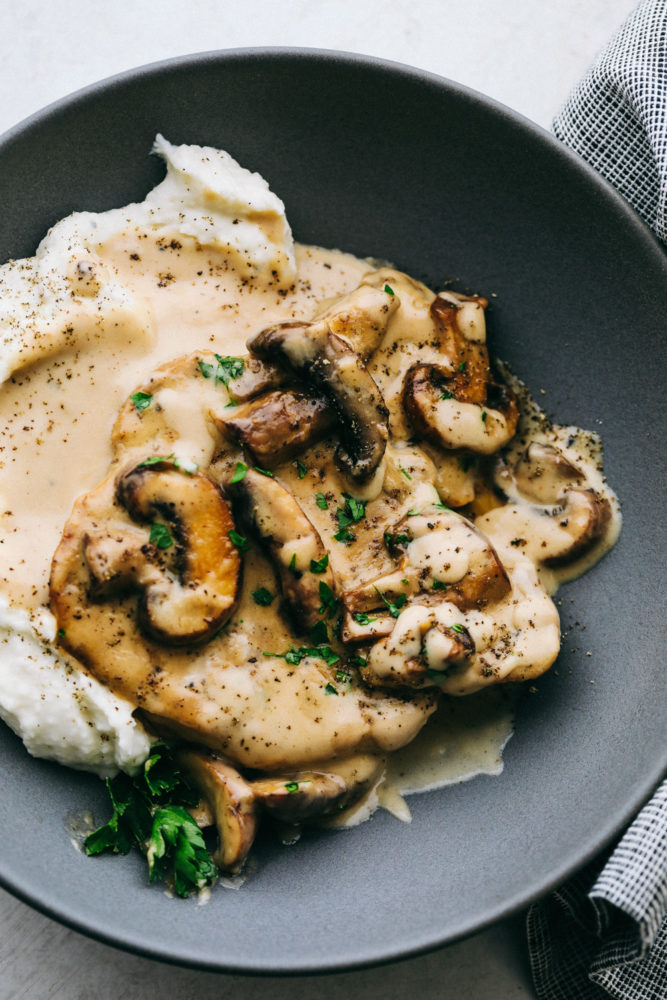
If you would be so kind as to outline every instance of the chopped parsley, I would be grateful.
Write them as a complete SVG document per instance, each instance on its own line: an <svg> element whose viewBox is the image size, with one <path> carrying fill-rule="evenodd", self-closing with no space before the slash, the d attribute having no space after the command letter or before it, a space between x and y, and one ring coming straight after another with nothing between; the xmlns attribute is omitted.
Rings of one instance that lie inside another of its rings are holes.
<svg viewBox="0 0 667 1000"><path fill-rule="evenodd" d="M296 464L299 479L303 479L307 474L308 468L304 463L297 459Z"/></svg>
<svg viewBox="0 0 667 1000"><path fill-rule="evenodd" d="M487 416L487 411L483 410L481 414L481 420L483 423L486 422Z"/></svg>
<svg viewBox="0 0 667 1000"><path fill-rule="evenodd" d="M366 667L367 661L364 657L357 655L349 657L349 662L354 665L361 667Z"/></svg>
<svg viewBox="0 0 667 1000"><path fill-rule="evenodd" d="M385 284L384 289L385 293L390 294L388 295L394 296L394 291L389 284Z"/></svg>
<svg viewBox="0 0 667 1000"><path fill-rule="evenodd" d="M298 572L296 565L296 553L293 553L288 567L290 571L294 573Z"/></svg>
<svg viewBox="0 0 667 1000"><path fill-rule="evenodd" d="M328 610L329 612L329 617L331 617L338 607L338 603L333 592L329 586L325 581L320 581L319 586L319 595L322 605L319 610L320 615L321 614Z"/></svg>
<svg viewBox="0 0 667 1000"><path fill-rule="evenodd" d="M321 574L325 572L329 563L329 556L327 552L320 560L311 560L310 565L310 571L314 574Z"/></svg>
<svg viewBox="0 0 667 1000"><path fill-rule="evenodd" d="M339 528L338 532L334 534L334 538L338 541L347 543L355 540L356 536L349 530L349 526L357 523L365 517L366 511L366 501L359 500L347 494L343 494L345 502L343 506L337 508L336 513Z"/></svg>
<svg viewBox="0 0 667 1000"><path fill-rule="evenodd" d="M328 510L328 501L323 493L316 493L315 498L317 507L323 510Z"/></svg>
<svg viewBox="0 0 667 1000"><path fill-rule="evenodd" d="M150 407L153 398L151 394L139 391L129 396L137 411L141 412Z"/></svg>
<svg viewBox="0 0 667 1000"><path fill-rule="evenodd" d="M235 471L232 476L230 482L232 484L238 483L244 479L248 470L248 466L242 461L237 461L236 467Z"/></svg>
<svg viewBox="0 0 667 1000"><path fill-rule="evenodd" d="M291 782L286 782L284 786L289 794L293 794L299 791L299 781L289 781Z"/></svg>
<svg viewBox="0 0 667 1000"><path fill-rule="evenodd" d="M60 638L64 638L66 635L66 631L64 628L60 627L57 631L57 637Z"/></svg>
<svg viewBox="0 0 667 1000"><path fill-rule="evenodd" d="M396 600L392 602L376 587L374 587L376 592L388 609L390 614L394 618L398 618L401 610L406 602L406 594L401 594L397 595Z"/></svg>
<svg viewBox="0 0 667 1000"><path fill-rule="evenodd" d="M448 390L444 390L440 398L442 400L446 400L455 398L454 394L450 391Z"/></svg>
<svg viewBox="0 0 667 1000"><path fill-rule="evenodd" d="M247 538L233 529L228 532L228 535L233 544L243 553L247 551L251 548Z"/></svg>
<svg viewBox="0 0 667 1000"><path fill-rule="evenodd" d="M321 603L319 610L320 615L326 613L330 619L337 613L339 603L329 585L324 581L320 581L319 586L319 596Z"/></svg>
<svg viewBox="0 0 667 1000"><path fill-rule="evenodd" d="M361 625L367 625L377 621L377 618L372 618L366 613L359 612L353 614L353 618L355 622Z"/></svg>
<svg viewBox="0 0 667 1000"><path fill-rule="evenodd" d="M462 373L466 370L467 365L467 361L463 361L459 364L458 369L458 371Z"/></svg>
<svg viewBox="0 0 667 1000"><path fill-rule="evenodd" d="M331 667L340 661L340 656L328 645L323 644L309 647L303 646L298 648L292 647L284 653L262 653L266 657L282 658L290 665L299 665L304 657L310 657L322 659Z"/></svg>
<svg viewBox="0 0 667 1000"><path fill-rule="evenodd" d="M400 532L395 534L389 532L385 532L384 539L385 546L390 549L396 546L401 546L409 544L411 540L409 534Z"/></svg>
<svg viewBox="0 0 667 1000"><path fill-rule="evenodd" d="M448 584L444 583L444 582L434 578L432 585L432 589L441 591L448 589Z"/></svg>
<svg viewBox="0 0 667 1000"><path fill-rule="evenodd" d="M315 647L326 644L329 642L328 628L324 621L318 621L311 631L311 641Z"/></svg>
<svg viewBox="0 0 667 1000"><path fill-rule="evenodd" d="M338 695L339 693L335 687L331 683L327 683L324 690L327 695Z"/></svg>
<svg viewBox="0 0 667 1000"><path fill-rule="evenodd" d="M252 597L257 605L266 607L270 605L275 598L275 595L270 592L267 588L262 587L252 592Z"/></svg>
<svg viewBox="0 0 667 1000"><path fill-rule="evenodd" d="M153 523L151 526L149 541L159 549L163 550L172 546L174 542L170 532L166 526L160 523Z"/></svg>
<svg viewBox="0 0 667 1000"><path fill-rule="evenodd" d="M243 374L245 363L243 358L228 356L223 357L215 353L216 365L206 362L200 359L198 365L203 376L206 379L214 378L216 383L222 382L229 392L229 385L230 381L237 379ZM230 392L230 400L233 406L233 401Z"/></svg>
<svg viewBox="0 0 667 1000"><path fill-rule="evenodd" d="M140 463L136 468L138 469L151 466L165 462L171 462L174 458L174 452L167 456L160 456L156 455L150 456Z"/></svg>

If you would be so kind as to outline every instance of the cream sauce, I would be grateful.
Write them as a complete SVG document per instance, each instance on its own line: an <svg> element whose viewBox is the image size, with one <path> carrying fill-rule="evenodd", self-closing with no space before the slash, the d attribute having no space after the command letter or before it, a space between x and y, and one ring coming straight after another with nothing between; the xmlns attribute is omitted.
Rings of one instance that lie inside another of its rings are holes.
<svg viewBox="0 0 667 1000"><path fill-rule="evenodd" d="M276 322L307 321L359 286L386 290L393 300L383 336L367 348L368 366L388 405L391 439L384 460L370 484L352 494L367 505L347 544L334 539L350 485L331 460L331 442L326 440L299 455L305 474L291 461L275 469L275 476L298 500L324 541L341 592L396 569L382 538L404 518L414 517L414 537L409 546L410 564L433 581L457 581L468 571L471 556L487 544L462 524L447 533L430 532L421 511L439 497L474 495L475 471L463 472L457 457L414 442L401 400L405 372L414 362L439 364L441 343L429 315L433 292L389 267L368 275L368 263L338 252L296 245L296 279L289 285L277 276L253 273L229 250L216 249L179 230L130 225L104 236L92 258L71 259L60 291L62 328L31 329L25 352L0 394L0 593L36 617L45 615L51 558L76 498L93 490L111 468L153 454L170 454L223 478L244 455L220 439L219 426L234 410L231 392L213 382L159 383L153 394L146 427L158 411L160 424L148 442L112 428L128 393L151 387L151 373L168 360L197 350L244 357L247 336ZM243 764L246 740L265 741L267 751L249 758L250 766L269 769L354 750L358 708L367 696L355 694L345 674L346 661L332 668L309 656L294 671L279 656L299 642L279 608L279 599L259 609L252 593L265 586L276 596L279 589L267 557L254 548L245 558L243 591L229 626L196 657L178 650L152 651L151 670L159 663L162 701L137 695L136 678L111 663L102 678L117 694L159 716L166 701L187 703L187 728ZM442 681L442 690L459 695L513 674L521 680L545 669L558 652L558 614L538 583L532 563L512 546L518 517L525 534L533 530L520 505L490 511L478 519L511 575L511 596L494 611L462 613L447 603L433 610L413 605L397 616L394 638L406 634L401 654L419 655L425 622L466 626L481 653L467 669ZM501 769L501 750L511 733L512 710L507 696L493 692L464 702L447 699L414 742L393 754L383 781L344 822L355 822L371 802L408 818L400 796ZM549 591L597 560L619 533L618 506L603 479L595 442L572 428L552 428L524 401L524 423L516 439L524 446L526 435L556 444L585 471L587 483L611 499L615 515L602 543L573 570L538 570ZM430 709L417 710L409 721L392 697L377 696L374 746L387 751L401 747L421 728ZM116 634L136 643L135 596L118 602L99 627L98 639L116 647ZM485 343L484 313L478 302L463 303L458 323L470 343ZM424 642L431 668L447 658L450 641L434 630ZM220 728L220 704L233 704L242 723L243 738ZM307 538L281 557L306 568L314 553ZM493 422L479 424L477 410L458 403L455 419L477 422L477 437L488 435ZM120 289L113 308L102 308L109 288ZM399 655L378 645L369 657ZM289 710L299 703L298 724Z"/></svg>

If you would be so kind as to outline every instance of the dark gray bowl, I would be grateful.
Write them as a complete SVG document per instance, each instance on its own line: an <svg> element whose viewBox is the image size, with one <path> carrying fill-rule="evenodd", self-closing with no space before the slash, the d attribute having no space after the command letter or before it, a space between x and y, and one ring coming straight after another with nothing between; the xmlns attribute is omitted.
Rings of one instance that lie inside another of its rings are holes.
<svg viewBox="0 0 667 1000"><path fill-rule="evenodd" d="M269 973L341 969L414 954L460 937L514 911L558 883L608 843L647 798L665 767L664 637L659 637L659 590L665 571L658 538L664 500L658 476L663 442L664 324L667 278L663 251L620 197L549 135L506 109L447 81L396 65L333 53L272 50L213 53L148 67L93 87L42 112L5 136L0 143L0 258L30 254L48 226L74 209L101 210L140 198L161 176L161 165L146 155L158 129L172 141L221 145L247 167L261 171L284 201L297 239L383 257L438 287L446 280L494 297L489 319L496 350L533 389L546 389L545 406L557 419L604 432L608 475L624 502L625 526L618 547L590 574L562 591L564 628L570 632L558 665L524 702L500 778L486 778L411 799L413 823L405 826L384 813L349 833L313 833L288 850L265 842L258 851L258 872L237 892L217 890L206 907L175 901L147 885L138 859L87 859L73 851L63 826L67 814L90 806L103 817L103 790L98 780L29 758L19 741L2 726L1 882L14 893L65 923L109 942L159 958L208 968Z"/></svg>

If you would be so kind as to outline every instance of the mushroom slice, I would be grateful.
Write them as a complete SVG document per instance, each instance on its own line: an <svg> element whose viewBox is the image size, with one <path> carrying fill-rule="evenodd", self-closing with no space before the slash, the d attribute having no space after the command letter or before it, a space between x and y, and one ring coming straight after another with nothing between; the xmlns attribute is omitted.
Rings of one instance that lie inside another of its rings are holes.
<svg viewBox="0 0 667 1000"><path fill-rule="evenodd" d="M301 770L264 778L251 783L257 800L269 814L285 822L298 823L340 811L362 797L380 776L384 767L384 758L368 754L359 754L345 760L324 762L308 770Z"/></svg>
<svg viewBox="0 0 667 1000"><path fill-rule="evenodd" d="M429 607L445 602L453 605L461 611L480 610L503 599L511 589L509 578L495 549L488 539L474 524L455 512L427 509L399 522L385 538L390 553L399 558L399 568L342 594L345 611L341 636L345 642L364 642L391 634L401 611L412 603Z"/></svg>
<svg viewBox="0 0 667 1000"><path fill-rule="evenodd" d="M451 610L444 619L441 609L431 609L421 606L414 606L408 610L391 634L373 646L361 671L362 679L370 686L422 688L426 686L439 686L448 675L452 668L462 663L475 653L475 644L468 630L463 626L451 620Z"/></svg>
<svg viewBox="0 0 667 1000"><path fill-rule="evenodd" d="M399 297L386 281L381 288L363 282L360 286L336 301L325 310L314 317L316 322L324 321L332 333L343 338L363 360L367 361L379 345L387 328L387 324L399 305Z"/></svg>
<svg viewBox="0 0 667 1000"><path fill-rule="evenodd" d="M461 385L461 377L458 373L453 376L445 366L417 363L409 369L404 379L403 402L406 412L418 434L424 438L446 449L463 449L482 454L492 454L509 442L516 432L519 413L514 393L506 386L488 379L483 400L469 399L468 387ZM475 389L474 397L480 396L477 378L470 387Z"/></svg>
<svg viewBox="0 0 667 1000"><path fill-rule="evenodd" d="M555 447L545 443L533 441L511 466L502 458L497 461L494 477L496 483L506 497L511 500L527 500L533 503L545 505L557 503L569 489L582 486L585 482L585 475Z"/></svg>
<svg viewBox="0 0 667 1000"><path fill-rule="evenodd" d="M266 363L256 358L244 358L244 365L242 373L234 380L230 388L234 401L238 403L244 403L272 390L280 388L287 380L287 373L277 365Z"/></svg>
<svg viewBox="0 0 667 1000"><path fill-rule="evenodd" d="M336 460L343 472L357 482L366 482L371 478L383 458L388 438L388 412L379 389L359 357L342 338L330 332L325 321L310 324L288 323L266 328L250 338L246 346L260 358L281 362L288 365L328 398L336 413L340 440L336 453Z"/></svg>
<svg viewBox="0 0 667 1000"><path fill-rule="evenodd" d="M611 506L609 500L586 485L585 475L556 448L548 444L533 442L511 466L501 459L496 466L495 482L506 496L515 501L484 516L491 532L501 519L515 544L519 546L539 564L555 568L572 562L586 553L605 536L611 520Z"/></svg>
<svg viewBox="0 0 667 1000"><path fill-rule="evenodd" d="M240 407L222 421L220 426L248 451L256 463L265 468L273 468L297 454L310 445L315 443L329 431L334 422L334 413L323 398L306 394L297 390L282 390L268 393Z"/></svg>
<svg viewBox="0 0 667 1000"><path fill-rule="evenodd" d="M249 469L241 481L226 483L226 490L231 497L239 520L267 549L278 575L283 596L297 625L304 629L309 629L322 620L322 596L323 584L333 592L335 587L334 577L328 562L326 549L319 534L293 495L274 479ZM316 573L312 569L313 562L320 564Z"/></svg>
<svg viewBox="0 0 667 1000"><path fill-rule="evenodd" d="M161 535L164 549L174 546L178 571L174 576L158 564L158 549L144 538L144 545L139 545L136 530L106 534L89 534L84 541L84 554L91 577L91 592L99 597L124 589L140 589L139 624L146 635L159 642L176 646L208 641L226 621L233 610L240 582L241 564L239 554L228 535L234 524L230 509L218 486L203 474L185 474L166 461L148 465L140 464L121 475L116 486L116 499L136 521L164 520L167 524Z"/></svg>
<svg viewBox="0 0 667 1000"><path fill-rule="evenodd" d="M211 753L201 750L188 748L177 752L177 760L209 804L218 833L218 847L212 858L220 869L231 873L238 871L245 860L254 840L257 827L257 813L253 788L234 768Z"/></svg>

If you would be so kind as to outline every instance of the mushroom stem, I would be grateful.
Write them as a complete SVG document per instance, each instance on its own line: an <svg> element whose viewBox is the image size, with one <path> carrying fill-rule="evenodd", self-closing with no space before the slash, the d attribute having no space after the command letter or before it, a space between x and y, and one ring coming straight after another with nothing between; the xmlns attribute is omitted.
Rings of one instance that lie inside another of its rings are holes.
<svg viewBox="0 0 667 1000"><path fill-rule="evenodd" d="M296 498L274 479L249 469L242 480L235 482L228 481L225 488L231 497L239 520L267 549L279 579L283 596L294 620L301 628L310 629L322 619L322 584L334 593L335 583L331 568L324 558L327 553L319 533L301 508ZM312 571L312 563L320 563L317 572Z"/></svg>

